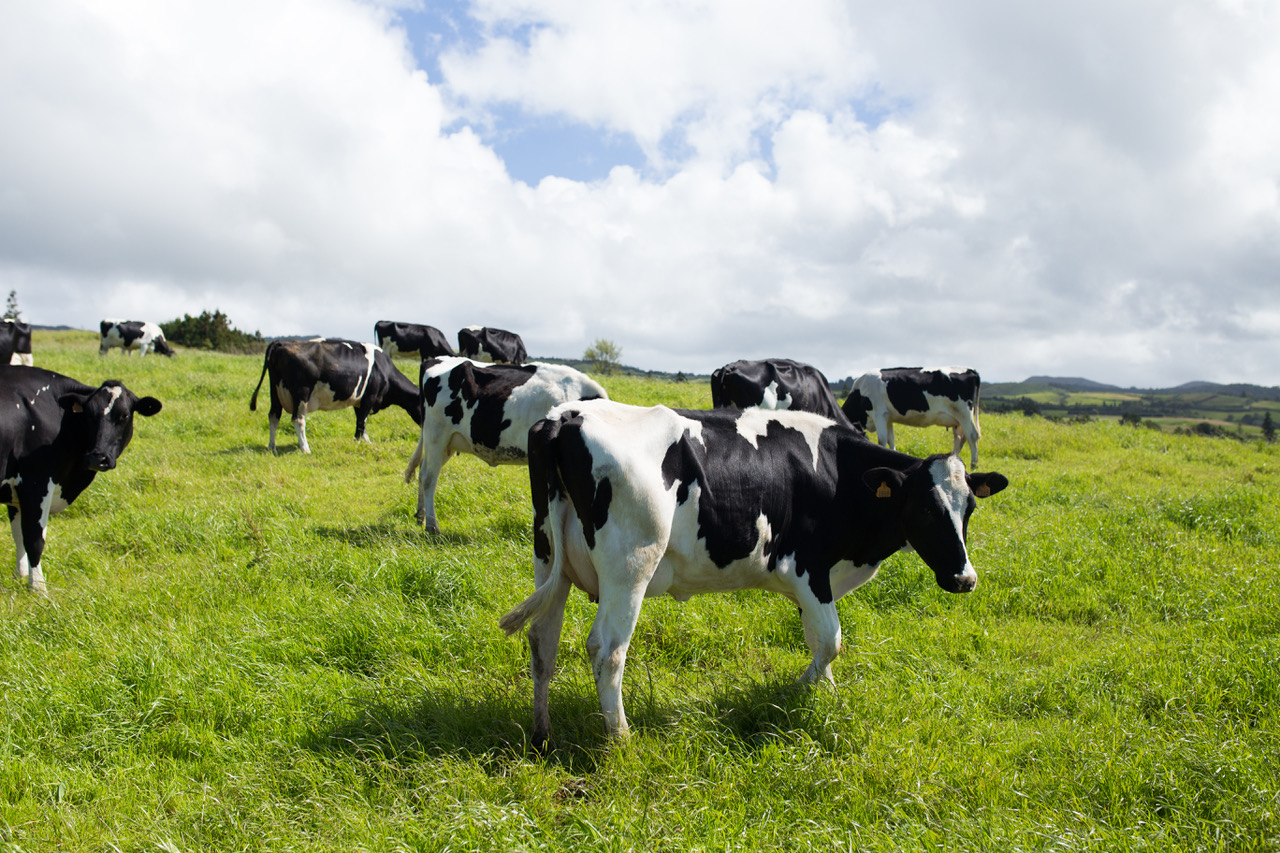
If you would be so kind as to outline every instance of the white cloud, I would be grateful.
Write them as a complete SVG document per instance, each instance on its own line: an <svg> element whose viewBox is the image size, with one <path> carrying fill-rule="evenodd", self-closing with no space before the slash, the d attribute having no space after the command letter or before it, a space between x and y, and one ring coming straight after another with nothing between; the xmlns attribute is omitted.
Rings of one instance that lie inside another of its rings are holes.
<svg viewBox="0 0 1280 853"><path fill-rule="evenodd" d="M0 282L16 289L29 319L91 327L104 315L158 319L220 307L242 328L367 337L376 318L431 322L449 333L474 321L521 331L535 354L574 355L595 337L612 337L638 366L706 371L735 358L783 355L813 362L834 377L892 363L972 362L991 380L1060 371L1130 385L1214 378L1279 384L1272 317L1280 311L1280 118L1280 18L1271 3L1085 2L1063 6L913 1L870 7L812 0L787 5L710 0L696 5L640 0L616 4L483 0L470 6L482 29L478 45L441 54L442 80L427 80L396 14L414 3L319 0L195 5L50 1L11 8L0 31L0 108L9 131L0 136ZM556 116L636 138L652 161L589 184L551 177L533 186L512 179L477 129L501 120L503 104L524 115Z"/></svg>

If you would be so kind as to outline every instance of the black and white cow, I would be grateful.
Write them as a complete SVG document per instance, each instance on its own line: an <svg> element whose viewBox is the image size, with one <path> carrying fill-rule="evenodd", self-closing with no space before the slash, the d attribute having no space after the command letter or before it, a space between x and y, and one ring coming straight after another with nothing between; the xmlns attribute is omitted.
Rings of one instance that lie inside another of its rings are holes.
<svg viewBox="0 0 1280 853"><path fill-rule="evenodd" d="M0 329L0 364L7 364L31 366L33 364L31 336L31 325L14 319L5 318Z"/></svg>
<svg viewBox="0 0 1280 853"><path fill-rule="evenodd" d="M172 358L174 352L165 339L163 332L156 323L140 321L105 319L100 322L100 355L105 355L111 347L121 347L124 356L136 348L142 357L153 351Z"/></svg>
<svg viewBox="0 0 1280 853"><path fill-rule="evenodd" d="M611 733L627 732L621 689L626 654L644 598L667 594L682 602L699 593L755 588L778 592L799 606L812 661L801 681L832 680L831 664L842 646L836 600L873 578L883 560L905 547L916 550L946 592L970 592L978 581L966 548L967 526L976 500L1006 488L1007 479L998 473L967 474L958 457L939 455L922 460L877 446L850 427L811 413L759 409L694 411L632 407L604 400L559 406L530 432L529 461L534 513L535 592L499 621L509 635L528 625L534 687L534 742L541 747L549 737L548 695L567 596L576 585L599 603L587 643L606 726Z"/></svg>
<svg viewBox="0 0 1280 853"><path fill-rule="evenodd" d="M459 354L470 359L488 363L505 363L519 365L526 361L527 355L523 342L518 334L501 329L476 326L470 326L458 331Z"/></svg>
<svg viewBox="0 0 1280 853"><path fill-rule="evenodd" d="M112 470L132 437L134 413L149 417L161 411L161 403L153 397L138 397L118 381L106 381L98 388L41 368L0 365L0 504L7 505L15 547L15 576L36 593L46 594L42 560L50 516L66 508L89 486L98 472Z"/></svg>
<svg viewBox="0 0 1280 853"><path fill-rule="evenodd" d="M814 412L844 424L846 418L830 389L827 379L818 369L810 365L783 358L773 358L759 361L741 360L726 365L714 371L711 377L711 389L713 408L727 407L746 408L753 406L770 409Z"/></svg>
<svg viewBox="0 0 1280 853"><path fill-rule="evenodd" d="M401 354L418 354L421 359L456 355L448 340L441 331L433 326L389 321L378 321L375 325L375 339L382 351L391 357Z"/></svg>
<svg viewBox="0 0 1280 853"><path fill-rule="evenodd" d="M301 452L310 453L306 435L306 415L311 412L355 407L356 422L355 439L370 441L365 426L369 416L394 404L403 408L417 424L422 424L422 405L415 384L397 369L388 356L373 344L347 340L318 338L309 340L277 340L269 344L265 353L263 370L250 402L250 411L256 411L257 397L264 377L270 373L269 449L275 453L277 428L282 411L291 413Z"/></svg>
<svg viewBox="0 0 1280 853"><path fill-rule="evenodd" d="M521 365L486 364L459 357L425 361L422 379L423 414L421 436L404 473L406 483L412 483L415 469L420 467L416 516L428 532L440 532L433 502L441 470L450 457L458 453L469 453L494 466L502 464L526 464L529 428L557 405L570 401L608 397L604 388L584 374L567 366L536 363Z"/></svg>
<svg viewBox="0 0 1280 853"><path fill-rule="evenodd" d="M964 367L920 368L915 367L899 367L867 373L855 380L851 392L842 409L851 422L865 430L870 422L874 427L879 445L895 448L893 424L900 423L912 426L940 425L952 428L954 436L953 454L958 454L967 440L970 446L972 467L978 464L980 377L976 370Z"/></svg>

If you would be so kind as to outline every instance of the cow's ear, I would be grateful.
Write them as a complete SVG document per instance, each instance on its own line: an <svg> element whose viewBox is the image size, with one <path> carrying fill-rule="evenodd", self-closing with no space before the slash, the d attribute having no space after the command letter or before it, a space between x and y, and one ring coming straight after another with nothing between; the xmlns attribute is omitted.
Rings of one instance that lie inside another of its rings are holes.
<svg viewBox="0 0 1280 853"><path fill-rule="evenodd" d="M60 396L58 400L59 405L66 413L78 413L83 412L86 404L93 392L83 394L74 392L70 392Z"/></svg>
<svg viewBox="0 0 1280 853"><path fill-rule="evenodd" d="M161 411L162 405L160 401L154 397L146 396L138 399L134 407L134 413L149 417L156 414Z"/></svg>
<svg viewBox="0 0 1280 853"><path fill-rule="evenodd" d="M863 483L880 499L891 498L900 493L907 478L904 472L890 468L876 468L866 471L862 476Z"/></svg>
<svg viewBox="0 0 1280 853"><path fill-rule="evenodd" d="M966 475L966 479L971 490L975 497L982 498L988 497L1001 491L1009 485L1008 479L1000 473L974 473Z"/></svg>

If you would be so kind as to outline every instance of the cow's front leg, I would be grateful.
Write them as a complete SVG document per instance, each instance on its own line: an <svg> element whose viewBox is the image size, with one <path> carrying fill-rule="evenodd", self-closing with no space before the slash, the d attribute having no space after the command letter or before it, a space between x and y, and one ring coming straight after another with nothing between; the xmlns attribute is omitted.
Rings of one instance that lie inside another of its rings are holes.
<svg viewBox="0 0 1280 853"><path fill-rule="evenodd" d="M21 515L15 507L8 507L12 535L15 547L15 565L14 576L16 580L23 581L30 577L30 566L24 544L24 539L22 531Z"/></svg>
<svg viewBox="0 0 1280 853"><path fill-rule="evenodd" d="M300 452L306 454L310 453L306 435L306 420L305 409L300 408L298 412L294 414L292 422L298 439Z"/></svg>
<svg viewBox="0 0 1280 853"><path fill-rule="evenodd" d="M41 595L48 595L41 565L42 554L45 546L48 518L48 510L43 508L51 502L41 502L38 498L34 500L22 500L21 503L27 504L27 511L19 511L14 545L22 550L23 554L15 571L22 571L27 579L30 590ZM54 489L51 481L47 486L48 491ZM26 563L25 570L20 564L24 559ZM21 546L18 546L18 536L21 536Z"/></svg>
<svg viewBox="0 0 1280 853"><path fill-rule="evenodd" d="M800 679L800 683L807 684L823 681L834 684L831 665L841 650L841 628L835 603L824 603L810 602L801 605L801 617L807 643L813 655L813 660Z"/></svg>
<svg viewBox="0 0 1280 853"><path fill-rule="evenodd" d="M370 410L359 405L355 410L356 425L355 430L355 439L371 443L371 439L367 432L367 417L371 414Z"/></svg>
<svg viewBox="0 0 1280 853"><path fill-rule="evenodd" d="M643 601L644 587L633 589L615 587L609 590L602 582L598 611L587 641L587 649L591 660L606 731L611 735L624 736L630 733L623 706L622 687L626 656Z"/></svg>
<svg viewBox="0 0 1280 853"><path fill-rule="evenodd" d="M549 684L555 672L558 649L567 599L572 587L570 583L561 576L560 584L556 591L554 600L542 618L532 621L528 629L528 641L530 649L530 667L534 688L533 707L534 725L532 735L532 743L539 752L545 752L550 739ZM551 570L549 565L541 560L535 560L535 588L546 582Z"/></svg>

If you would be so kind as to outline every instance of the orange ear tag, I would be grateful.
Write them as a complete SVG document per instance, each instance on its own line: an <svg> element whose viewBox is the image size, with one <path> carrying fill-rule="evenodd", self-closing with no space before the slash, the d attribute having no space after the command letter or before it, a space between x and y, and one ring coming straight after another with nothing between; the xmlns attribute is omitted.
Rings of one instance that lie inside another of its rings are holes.
<svg viewBox="0 0 1280 853"><path fill-rule="evenodd" d="M877 498L888 498L892 496L892 491L887 482L883 482L878 488L876 492Z"/></svg>
<svg viewBox="0 0 1280 853"><path fill-rule="evenodd" d="M991 495L991 490L989 486L983 483L974 493L978 498L984 498Z"/></svg>

